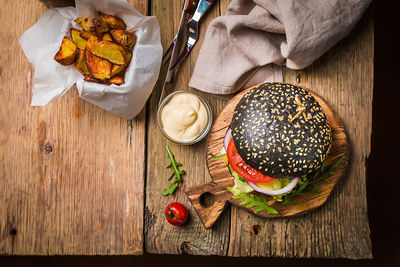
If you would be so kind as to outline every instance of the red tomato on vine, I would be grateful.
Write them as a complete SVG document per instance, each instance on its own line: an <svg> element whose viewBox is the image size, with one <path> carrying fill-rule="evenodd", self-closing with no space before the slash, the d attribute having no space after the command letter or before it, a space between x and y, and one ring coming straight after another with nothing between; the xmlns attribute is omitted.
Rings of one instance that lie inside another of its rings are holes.
<svg viewBox="0 0 400 267"><path fill-rule="evenodd" d="M177 202L173 202L168 205L164 211L166 219L170 224L177 226L181 225L187 220L188 216L188 212L185 206Z"/></svg>

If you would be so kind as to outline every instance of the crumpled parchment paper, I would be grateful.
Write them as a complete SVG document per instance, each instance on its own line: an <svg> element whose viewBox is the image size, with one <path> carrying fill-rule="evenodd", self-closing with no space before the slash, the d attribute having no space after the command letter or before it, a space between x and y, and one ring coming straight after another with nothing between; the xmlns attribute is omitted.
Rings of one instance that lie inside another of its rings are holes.
<svg viewBox="0 0 400 267"><path fill-rule="evenodd" d="M159 25L156 17L143 15L135 9L125 0L76 0L76 7L55 8L47 10L37 23L25 32L20 38L19 43L28 59L34 66L33 88L31 106L43 106L66 93L75 83L80 97L87 101L124 118L131 119L141 111L151 93L159 74L162 55L162 50ZM69 31L71 27L82 29L73 20L78 17L97 16L97 11L121 17L127 25L127 30L136 34L137 41L133 51L133 56L125 75L125 84L119 86L115 85L107 85L83 81L83 75L79 73L74 64L64 67L54 60L54 56L58 51L64 36L70 37Z"/></svg>

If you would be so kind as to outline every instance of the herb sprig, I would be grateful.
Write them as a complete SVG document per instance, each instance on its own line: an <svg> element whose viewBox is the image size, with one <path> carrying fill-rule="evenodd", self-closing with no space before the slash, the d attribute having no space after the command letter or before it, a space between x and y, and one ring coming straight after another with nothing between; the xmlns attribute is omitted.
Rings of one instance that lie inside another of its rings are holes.
<svg viewBox="0 0 400 267"><path fill-rule="evenodd" d="M184 170L179 170L179 167L183 166L182 165L182 164L176 161L173 154L169 148L170 147L166 146L167 155L170 160L171 163L167 166L167 169L171 169L174 171L173 172L167 181L171 181L174 177L175 178L171 183L169 187L163 190L161 194L164 196L173 194L179 184L183 182L182 178L181 176L186 173L185 172Z"/></svg>
<svg viewBox="0 0 400 267"><path fill-rule="evenodd" d="M245 205L246 208L258 207L257 208L254 212L257 213L264 210L269 214L279 214L279 213L276 209L269 205L266 199L267 198L261 198L259 195L242 193L241 194L232 196L233 199L243 199L243 201L239 204L241 205ZM228 190L233 193L231 187L227 187Z"/></svg>
<svg viewBox="0 0 400 267"><path fill-rule="evenodd" d="M305 176L301 177L296 188L286 195L285 196L282 205L295 205L299 203L292 201L293 198L300 195L304 195L306 193L320 193L320 192L315 184L321 181L330 182L329 177L333 175L336 168L341 164L344 159L344 156L342 156L334 163L327 169L325 167L323 162L321 167L314 175L310 180Z"/></svg>

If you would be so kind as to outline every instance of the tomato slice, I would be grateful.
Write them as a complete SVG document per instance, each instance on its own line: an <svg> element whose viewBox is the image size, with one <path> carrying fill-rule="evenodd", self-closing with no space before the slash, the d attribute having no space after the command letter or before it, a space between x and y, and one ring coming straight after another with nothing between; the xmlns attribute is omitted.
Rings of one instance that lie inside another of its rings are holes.
<svg viewBox="0 0 400 267"><path fill-rule="evenodd" d="M246 180L250 182L257 183L266 183L271 182L277 179L278 178L273 178L265 175L259 172L250 166L246 164L238 153L238 152L235 146L232 137L228 145L227 151L227 155L229 163L233 170Z"/></svg>

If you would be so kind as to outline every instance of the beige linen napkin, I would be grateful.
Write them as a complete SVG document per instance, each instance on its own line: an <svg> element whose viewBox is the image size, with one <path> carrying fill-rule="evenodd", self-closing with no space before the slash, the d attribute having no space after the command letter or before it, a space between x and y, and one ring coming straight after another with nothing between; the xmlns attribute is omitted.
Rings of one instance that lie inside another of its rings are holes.
<svg viewBox="0 0 400 267"><path fill-rule="evenodd" d="M281 69L276 65L285 65L289 68L296 69L301 69L306 67L323 54L349 33L369 5L370 0L232 0L226 11L226 15L214 19L207 30L189 85L200 90L216 94L231 94L239 90L261 82L270 81L282 81Z"/></svg>

